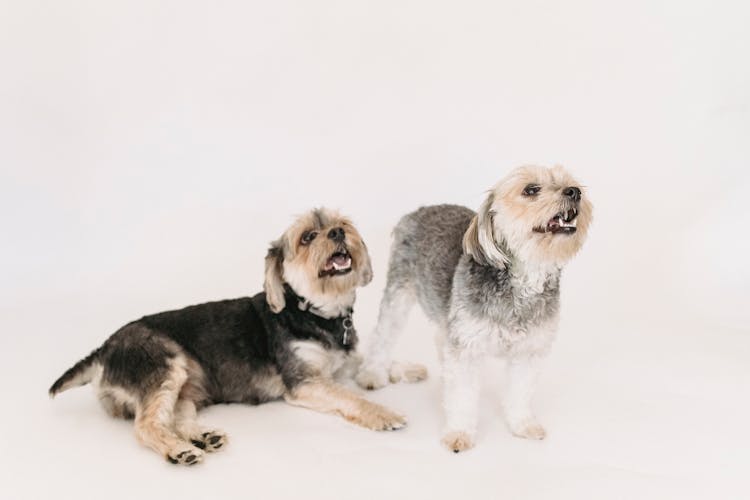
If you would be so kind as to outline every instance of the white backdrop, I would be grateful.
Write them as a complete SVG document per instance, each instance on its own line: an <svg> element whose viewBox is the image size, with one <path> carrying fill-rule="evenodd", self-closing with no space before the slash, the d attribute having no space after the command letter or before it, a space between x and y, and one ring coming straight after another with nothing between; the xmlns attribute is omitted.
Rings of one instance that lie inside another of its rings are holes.
<svg viewBox="0 0 750 500"><path fill-rule="evenodd" d="M750 382L750 238L747 233L750 154L750 10L746 2L436 1L199 2L195 1L63 2L29 0L0 2L0 217L2 232L0 280L3 416L9 443L0 465L10 473L9 498L87 498L174 495L198 498L307 495L313 497L575 497L741 496L750 438L747 395ZM60 373L123 324L144 314L199 302L256 293L262 284L262 259L268 245L297 214L319 204L341 209L356 221L371 250L377 278L359 294L355 320L364 340L374 324L386 267L390 228L401 215L423 204L449 202L477 207L485 190L511 168L522 163L564 164L583 182L596 207L589 243L564 274L561 335L541 384L536 406L550 436L543 444L510 438L498 409L503 377L500 365L489 365L479 448L456 457L439 448L439 381L429 322L416 312L398 355L428 364L434 377L419 386L393 386L371 396L407 413L411 427L390 435L372 435L335 419L276 404L255 408L233 406L208 409L203 418L229 431L233 445L197 469L178 472L135 443L128 425L105 418L89 390L72 391L48 402L45 390Z"/></svg>

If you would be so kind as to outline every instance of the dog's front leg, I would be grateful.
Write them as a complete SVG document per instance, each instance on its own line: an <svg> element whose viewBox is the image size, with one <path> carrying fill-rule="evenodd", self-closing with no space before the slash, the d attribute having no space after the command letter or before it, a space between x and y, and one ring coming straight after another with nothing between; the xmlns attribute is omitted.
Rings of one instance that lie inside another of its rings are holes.
<svg viewBox="0 0 750 500"><path fill-rule="evenodd" d="M301 383L285 394L285 400L290 404L312 409L320 412L337 414L352 422L369 429L380 431L400 429L406 425L406 418L380 405L371 402L363 398L354 392L328 379L320 378Z"/></svg>
<svg viewBox="0 0 750 500"><path fill-rule="evenodd" d="M479 375L483 356L468 349L456 346L447 341L443 353L443 361L444 407L446 418L446 426L442 441L445 446L456 453L469 449L473 446L477 427L480 386Z"/></svg>
<svg viewBox="0 0 750 500"><path fill-rule="evenodd" d="M504 407L507 421L512 433L516 436L529 439L543 439L546 435L545 429L538 423L531 408L531 403L538 377L541 358L533 355L509 359L507 368L508 374L508 386L504 403Z"/></svg>

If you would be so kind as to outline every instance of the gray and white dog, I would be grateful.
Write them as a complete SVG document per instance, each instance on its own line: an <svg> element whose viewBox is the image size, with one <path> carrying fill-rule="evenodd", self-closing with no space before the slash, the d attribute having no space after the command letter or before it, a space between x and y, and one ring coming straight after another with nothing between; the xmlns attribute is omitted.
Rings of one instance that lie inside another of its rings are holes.
<svg viewBox="0 0 750 500"><path fill-rule="evenodd" d="M411 306L418 301L426 314L439 325L438 348L443 362L444 404L447 425L441 442L456 453L472 447L477 429L481 360L490 354L507 358L509 383L504 405L508 425L515 436L542 440L546 433L531 411L531 401L540 363L550 349L558 324L560 270L581 248L592 218L592 205L584 195L581 186L561 167L524 166L516 169L494 186L477 213L461 206L445 205L424 207L403 217L395 228L386 287L376 328L364 363L357 377L360 386L371 389L385 386L392 368L391 351Z"/></svg>

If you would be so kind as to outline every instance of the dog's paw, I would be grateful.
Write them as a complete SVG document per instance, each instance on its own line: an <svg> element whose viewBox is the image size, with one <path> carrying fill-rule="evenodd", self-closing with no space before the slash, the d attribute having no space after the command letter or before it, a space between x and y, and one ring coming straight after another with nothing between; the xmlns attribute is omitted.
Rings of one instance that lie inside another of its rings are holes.
<svg viewBox="0 0 750 500"><path fill-rule="evenodd" d="M444 446L451 451L457 453L468 450L474 446L473 438L468 433L461 431L449 431L442 437L441 441Z"/></svg>
<svg viewBox="0 0 750 500"><path fill-rule="evenodd" d="M389 376L390 382L393 383L403 382L412 383L421 381L427 378L428 373L426 367L420 364L403 362L395 362L391 364Z"/></svg>
<svg viewBox="0 0 750 500"><path fill-rule="evenodd" d="M203 451L194 446L181 445L168 452L167 459L171 463L191 466L202 462L204 455Z"/></svg>
<svg viewBox="0 0 750 500"><path fill-rule="evenodd" d="M191 439L193 445L207 452L214 452L218 451L228 442L228 438L226 434L217 430L210 430L202 433L199 437Z"/></svg>
<svg viewBox="0 0 750 500"><path fill-rule="evenodd" d="M355 379L359 386L365 389L370 390L380 389L388 384L389 380L389 375L386 370L382 369L368 368L364 368L356 375Z"/></svg>
<svg viewBox="0 0 750 500"><path fill-rule="evenodd" d="M546 437L546 431L536 420L528 419L511 425L511 431L514 436L527 439L542 440Z"/></svg>
<svg viewBox="0 0 750 500"><path fill-rule="evenodd" d="M391 431L401 429L407 425L407 421L405 417L378 405L373 405L365 409L356 415L347 417L347 419L359 425L375 431Z"/></svg>

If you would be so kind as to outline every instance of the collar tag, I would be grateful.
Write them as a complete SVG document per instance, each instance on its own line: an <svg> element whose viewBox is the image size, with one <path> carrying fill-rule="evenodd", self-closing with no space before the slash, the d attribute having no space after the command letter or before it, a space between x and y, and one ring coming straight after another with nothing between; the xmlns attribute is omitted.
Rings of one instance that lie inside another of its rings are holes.
<svg viewBox="0 0 750 500"><path fill-rule="evenodd" d="M349 344L349 334L353 327L353 323L351 313L344 318L342 323L344 330L343 334L342 343L345 346Z"/></svg>

